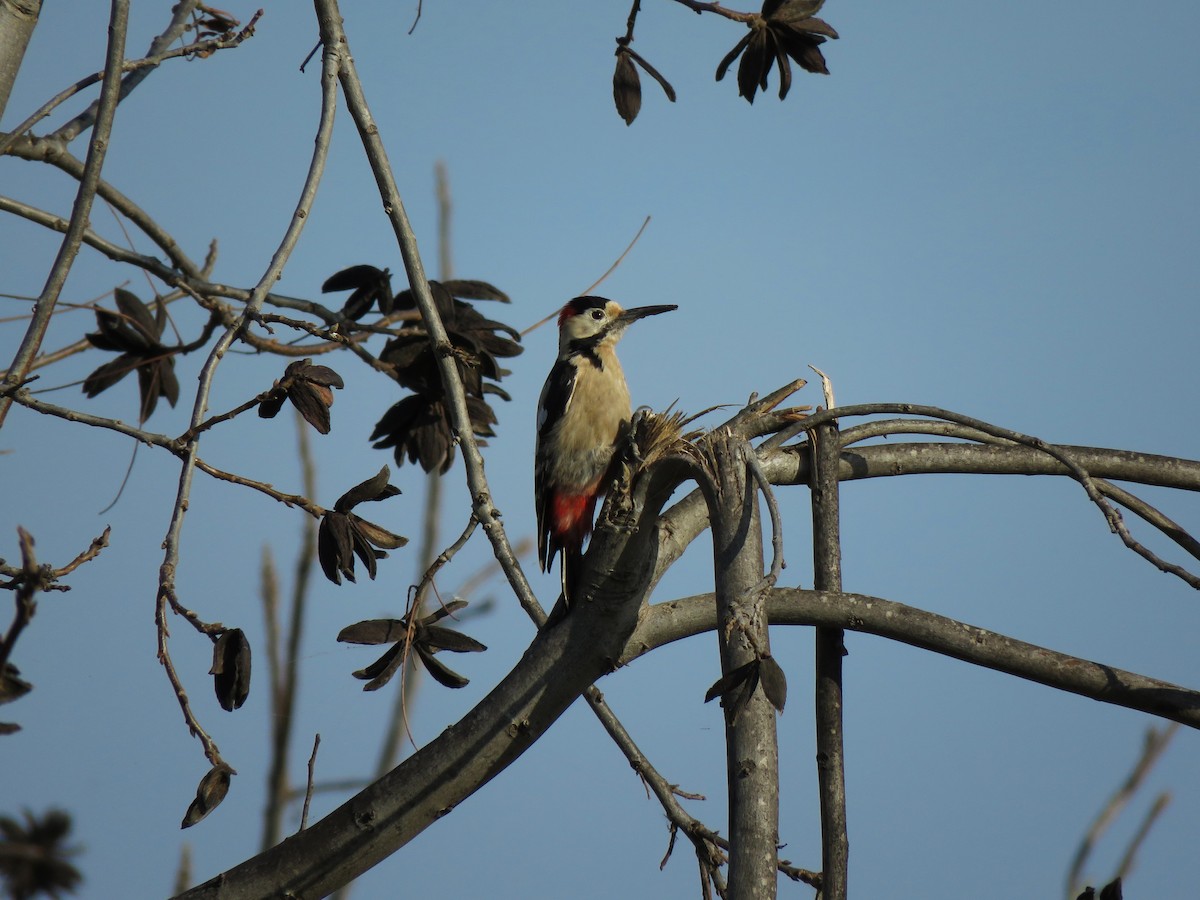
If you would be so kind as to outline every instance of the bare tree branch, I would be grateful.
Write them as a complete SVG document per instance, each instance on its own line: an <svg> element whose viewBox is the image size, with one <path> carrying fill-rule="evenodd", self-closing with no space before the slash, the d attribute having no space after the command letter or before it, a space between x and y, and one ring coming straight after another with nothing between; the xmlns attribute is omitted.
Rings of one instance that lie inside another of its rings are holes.
<svg viewBox="0 0 1200 900"><path fill-rule="evenodd" d="M820 626L815 629L815 690L814 703L817 771L821 814L822 863L822 900L845 900L848 894L848 842L844 767L843 682L844 633L842 628ZM840 499L838 473L840 447L837 422L829 422L814 429L809 437L812 466L810 479L813 528L814 588L819 591L841 592Z"/></svg>
<svg viewBox="0 0 1200 900"><path fill-rule="evenodd" d="M97 107L96 124L80 174L80 182L68 228L37 302L31 322L4 379L6 386L18 385L23 382L44 338L64 283L77 255L98 188L117 106L121 64L124 57L124 46L128 23L129 0L112 0L104 78ZM0 394L0 429L13 402L10 397Z"/></svg>
<svg viewBox="0 0 1200 900"><path fill-rule="evenodd" d="M1067 692L1200 728L1200 691L1055 651L897 602L865 595L777 588L772 591L767 605L771 623L833 627L880 636ZM621 666L662 645L716 628L713 595L707 594L651 605L616 662Z"/></svg>
<svg viewBox="0 0 1200 900"><path fill-rule="evenodd" d="M1075 897L1082 888L1082 877L1083 869L1097 842L1137 792L1166 749L1178 729L1178 723L1172 723L1161 730L1151 726L1146 731L1141 752L1129 774L1113 793L1086 830L1069 866L1065 887L1068 900ZM1145 834L1135 839L1126 855L1130 865L1137 846ZM1147 830L1161 811L1160 807L1157 812L1152 811L1149 818L1142 825ZM1122 877L1125 873L1125 866L1123 862L1115 876Z"/></svg>
<svg viewBox="0 0 1200 900"><path fill-rule="evenodd" d="M712 481L709 505L713 536L717 626L723 682L741 671L750 674L739 683L733 683L720 695L725 717L730 846L728 885L731 900L767 899L776 896L778 831L778 749L774 706L760 686L760 668L770 656L764 591L762 535L756 488L745 456L753 452L746 441L725 428L708 435Z"/></svg>
<svg viewBox="0 0 1200 900"><path fill-rule="evenodd" d="M278 248L237 322L227 328L215 343L201 371L189 427L190 438L184 442L183 461L176 498L164 543L164 557L159 572L159 586L156 604L156 620L159 636L159 658L174 689L186 722L192 733L201 739L206 755L214 767L226 766L215 743L200 726L191 709L182 685L171 662L167 641L167 604L177 613L181 612L175 593L175 572L178 565L182 524L189 501L194 471L200 465L197 454L200 438L196 430L203 420L217 367L229 348L245 326L259 311L270 287L277 282L307 220L327 158L336 105L337 58L331 55L326 58L322 74L322 104L311 163L294 212Z"/></svg>
<svg viewBox="0 0 1200 900"><path fill-rule="evenodd" d="M348 108L356 124L403 258L413 296L427 329L436 355L454 430L462 456L475 516L482 526L518 600L527 611L541 608L523 573L519 561L510 544L494 504L466 406L465 395L451 347L429 288L413 231L398 190L378 128L368 108L349 48L336 0L316 0L315 4L325 54L338 54L341 61L339 73Z"/></svg>
<svg viewBox="0 0 1200 900"><path fill-rule="evenodd" d="M41 8L41 0L27 0L24 4L4 1L0 3L0 119L3 118L14 82L21 65L29 41L37 24Z"/></svg>

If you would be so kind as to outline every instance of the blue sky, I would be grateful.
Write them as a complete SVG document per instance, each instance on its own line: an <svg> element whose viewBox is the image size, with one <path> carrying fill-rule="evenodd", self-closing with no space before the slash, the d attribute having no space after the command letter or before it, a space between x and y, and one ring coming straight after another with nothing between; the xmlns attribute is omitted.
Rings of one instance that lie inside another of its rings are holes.
<svg viewBox="0 0 1200 900"><path fill-rule="evenodd" d="M1115 2L1010 5L829 3L823 14L843 36L826 48L831 78L800 75L782 104L770 90L750 107L712 73L741 27L661 0L644 4L634 46L676 85L674 105L647 82L641 117L628 129L611 106L612 37L624 31L628 3L426 3L416 31L408 4L346 1L343 10L352 50L430 269L435 266L433 164L444 159L452 180L456 274L493 281L515 299L503 318L524 328L594 282L650 215L642 241L599 291L627 305L679 303L679 312L638 325L621 347L636 403L696 410L766 392L818 366L833 377L839 403L902 401L942 406L1050 440L1197 457L1194 390L1200 209L1200 65L1193 47L1200 9L1167 1L1137 15ZM35 534L41 559L61 565L110 523L112 547L73 577L70 594L45 596L14 657L36 692L4 712L25 729L3 745L2 811L59 804L74 813L88 897L165 895L184 840L201 880L250 855L258 845L267 735L264 655L249 702L232 716L212 702L208 643L176 623L171 647L203 721L240 774L222 808L185 834L177 826L205 765L154 657L153 595L178 464L143 447L121 502L105 514L129 462L130 443L15 409L0 437L0 555L15 558L17 523ZM866 636L849 635L845 693L852 891L862 897L1056 896L1081 832L1135 759L1150 719ZM854 482L843 489L844 585L1096 660L1194 687L1200 597L1123 549L1078 486L1063 480L942 476ZM104 176L158 218L195 260L218 239L217 281L249 287L258 280L286 225L309 160L319 100L319 66L296 71L317 37L310 8L269 4L254 39L211 60L167 63L120 106ZM581 704L508 771L362 881L355 897L696 896L695 867L686 846L659 872L667 836L662 814ZM399 551L372 584L315 586L301 667L304 688L292 774L300 779L314 731L322 734L318 778L350 778L371 768L393 692L363 694L348 673L370 658L333 640L345 623L401 610L416 551ZM724 832L721 710L700 701L719 670L711 635L662 650L603 681L605 696L667 779L711 798L690 811ZM184 530L181 598L204 618L244 628L259 650L258 558L269 543L288 582L302 514L222 484L199 480ZM327 275L356 262L402 268L348 114L340 109L327 179L279 291L314 298ZM1173 796L1125 888L1129 897L1191 897L1200 874L1198 736L1180 732L1128 815L1099 847L1091 881L1105 879L1155 791ZM784 854L799 866L820 867L810 692L811 631L776 629L772 639L792 689L781 725ZM539 330L516 360L486 467L512 537L532 533L533 405L555 349L552 331ZM2 126L104 62L105 4L47 4ZM352 360L340 360L333 434L315 441L324 504L392 459L366 440L395 391ZM520 609L495 586L496 611L469 624L490 651L460 661L472 685L457 693L426 685L411 716L418 743L433 738L509 670L533 634ZM241 419L205 439L204 458L290 489L298 487L292 423ZM0 218L5 293L37 296L59 240L27 223ZM75 185L45 166L0 159L0 192L67 215ZM211 409L226 410L269 386L284 366L278 360L231 354L221 368ZM146 279L83 250L63 300L87 302L122 284L146 299ZM782 489L790 583L810 586L807 492ZM418 470L392 467L403 496L380 506L380 524L415 538L425 484ZM657 600L711 589L708 541L702 538L657 591ZM128 54L140 56L167 19L168 4L136 4ZM116 387L85 408L128 420L137 417L133 383ZM1145 490L1172 518L1200 531L1198 498ZM479 535L438 584L448 593L488 558ZM463 528L461 465L447 478L446 543ZM55 349L93 328L91 313L63 314L45 345ZM100 362L92 352L43 375L47 387L79 380ZM187 405L157 411L149 426L173 435L186 427ZM24 323L0 323L0 348L11 357ZM196 354L177 364L186 396L202 361ZM122 241L114 218L98 204L93 227ZM194 335L201 318L180 312L179 328ZM46 396L83 405L76 386ZM1154 536L1138 531L1154 549L1187 563ZM318 815L343 799L330 793L313 801ZM558 576L536 576L547 603ZM808 887L782 885L781 896L809 897ZM27 308L2 299L5 319ZM821 402L813 384L797 400Z"/></svg>

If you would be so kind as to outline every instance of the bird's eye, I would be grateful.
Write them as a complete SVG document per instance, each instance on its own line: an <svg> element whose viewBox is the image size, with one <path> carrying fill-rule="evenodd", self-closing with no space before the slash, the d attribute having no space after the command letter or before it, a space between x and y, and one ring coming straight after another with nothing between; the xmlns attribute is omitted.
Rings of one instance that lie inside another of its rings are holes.
<svg viewBox="0 0 1200 900"><path fill-rule="evenodd" d="M603 311L599 309L594 309L591 314L593 319L598 321L603 319L604 315Z"/></svg>

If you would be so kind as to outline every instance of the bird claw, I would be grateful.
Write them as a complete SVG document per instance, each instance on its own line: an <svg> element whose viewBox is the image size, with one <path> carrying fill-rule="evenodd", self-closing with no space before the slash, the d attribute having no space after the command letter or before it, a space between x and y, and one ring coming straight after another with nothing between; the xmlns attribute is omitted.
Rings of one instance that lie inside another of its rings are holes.
<svg viewBox="0 0 1200 900"><path fill-rule="evenodd" d="M602 527L625 533L633 533L637 531L636 514L631 503L611 502L603 507L600 523Z"/></svg>

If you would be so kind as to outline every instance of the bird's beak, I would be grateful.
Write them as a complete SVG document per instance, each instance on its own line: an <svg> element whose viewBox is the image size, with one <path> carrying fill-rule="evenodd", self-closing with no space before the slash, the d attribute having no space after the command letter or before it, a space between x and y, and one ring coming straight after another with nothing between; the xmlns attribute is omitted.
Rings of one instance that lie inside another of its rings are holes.
<svg viewBox="0 0 1200 900"><path fill-rule="evenodd" d="M675 310L679 307L673 304L668 305L659 305L639 307L626 310L616 319L620 326L624 327L639 319Z"/></svg>

